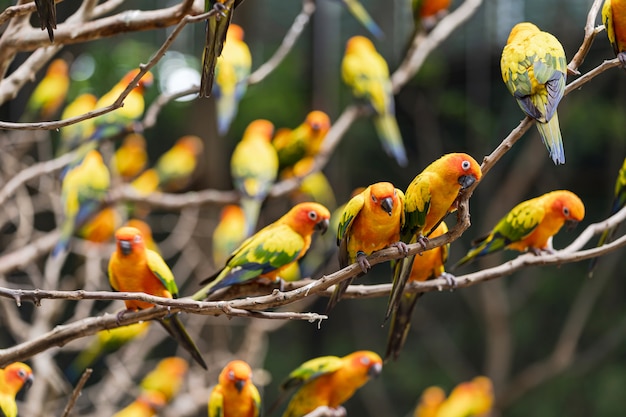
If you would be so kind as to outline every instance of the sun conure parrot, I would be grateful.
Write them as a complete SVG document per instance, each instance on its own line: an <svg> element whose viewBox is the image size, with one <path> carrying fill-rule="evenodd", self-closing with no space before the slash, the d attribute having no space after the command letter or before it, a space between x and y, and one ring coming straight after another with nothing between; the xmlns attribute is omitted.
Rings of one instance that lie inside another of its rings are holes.
<svg viewBox="0 0 626 417"><path fill-rule="evenodd" d="M382 360L379 355L371 351L357 351L343 357L329 356L320 357L307 361L290 373L288 377L280 386L283 391L297 389L282 416L287 417L302 417L321 406L325 406L336 409L352 397L356 390L368 382L370 378L378 376L382 370Z"/></svg>
<svg viewBox="0 0 626 417"><path fill-rule="evenodd" d="M504 249L509 249L521 252L530 251L538 255L542 252L553 253L552 238L566 222L569 227L573 227L584 218L585 208L583 203L578 196L568 190L557 190L523 202L516 206L500 220L488 235L472 241L472 247L464 257L455 264L454 268L464 264L476 258Z"/></svg>
<svg viewBox="0 0 626 417"><path fill-rule="evenodd" d="M125 226L117 230L115 234L116 242L116 251L111 255L108 266L109 282L113 290L123 292L141 292L152 295L168 298L178 298L178 290L171 270L159 254L146 248L143 238L139 229ZM195 360L205 369L208 369L197 347L185 329L177 314L172 314L158 321L179 344L188 351ZM153 307L153 304L135 300L125 300L126 310L134 311Z"/></svg>
<svg viewBox="0 0 626 417"><path fill-rule="evenodd" d="M204 149L204 145L200 137L192 135L186 135L179 138L174 145L157 160L155 167L159 177L159 189L165 191L170 192L179 191L188 186L194 173Z"/></svg>
<svg viewBox="0 0 626 417"><path fill-rule="evenodd" d="M16 417L18 413L18 409L15 398L17 394L22 388L27 389L32 385L34 378L31 368L26 364L19 362L15 362L8 365L4 368L0 370L0 415L7 417Z"/></svg>
<svg viewBox="0 0 626 417"><path fill-rule="evenodd" d="M237 113L239 103L245 94L248 84L247 79L251 71L252 60L250 51L247 45L243 40L244 36L244 32L240 25L231 24L228 29L224 46L220 59L218 59L215 68L215 82L212 89L216 101L217 121L217 128L220 135L225 135Z"/></svg>
<svg viewBox="0 0 626 417"><path fill-rule="evenodd" d="M257 417L262 414L260 393L252 381L252 371L249 365L245 362L241 360L233 360L226 365L219 374L219 383L213 387L209 395L208 404L208 417Z"/></svg>
<svg viewBox="0 0 626 417"><path fill-rule="evenodd" d="M420 397L420 400L413 413L413 417L437 417L437 413L443 402L445 401L446 397L445 391L440 386L430 386L425 389Z"/></svg>
<svg viewBox="0 0 626 417"><path fill-rule="evenodd" d="M57 29L56 6L55 0L34 0L37 12L39 17L41 31L42 30L46 29L51 43L55 42L54 41L54 33L53 29Z"/></svg>
<svg viewBox="0 0 626 417"><path fill-rule="evenodd" d="M90 118L77 123L60 128L60 142L56 154L61 155L76 148L82 143L92 136L95 129L94 124L94 119ZM65 107L61 115L61 119L67 119L85 114L95 109L97 98L94 94L86 93L78 96Z"/></svg>
<svg viewBox="0 0 626 417"><path fill-rule="evenodd" d="M259 278L265 278L273 281L280 277L281 272L290 264L297 261L306 253L310 246L313 233L319 229L323 234L328 228L330 213L327 208L317 203L308 202L298 204L277 220L244 241L233 253L223 268L219 270L212 276L201 282L201 285L209 283L191 298L198 300L206 298L210 294L218 289Z"/></svg>
<svg viewBox="0 0 626 417"><path fill-rule="evenodd" d="M436 417L465 417L469 416L478 417L485 417L489 415L494 403L493 385L490 379L484 376L478 376L467 382L462 382L455 387L437 410Z"/></svg>
<svg viewBox="0 0 626 417"><path fill-rule="evenodd" d="M282 128L278 130L272 140L272 144L276 150L279 161L279 171L285 170L285 168L292 167L306 156L313 157L318 153L322 143L331 125L330 120L327 114L321 111L316 110L309 113L302 124L294 129Z"/></svg>
<svg viewBox="0 0 626 417"><path fill-rule="evenodd" d="M224 207L221 212L219 222L213 231L212 240L212 245L213 261L216 266L224 265L233 252L246 238L246 224L244 212L239 205L231 204Z"/></svg>
<svg viewBox="0 0 626 417"><path fill-rule="evenodd" d="M215 9L217 13L207 19L206 24L206 37L202 60L202 66L201 81L199 93L199 97L208 97L211 95L217 61L217 59L223 52L224 44L227 40L227 32L232 19L234 9L241 4L244 0L205 0L205 13Z"/></svg>
<svg viewBox="0 0 626 417"><path fill-rule="evenodd" d="M395 116L395 106L388 66L385 60L376 50L373 43L367 38L362 36L354 36L348 40L341 66L342 79L351 89L353 94L356 98L365 100L373 109L375 113L373 119L376 131L387 154L395 159L400 166L406 166L408 162L400 131Z"/></svg>
<svg viewBox="0 0 626 417"><path fill-rule="evenodd" d="M378 39L382 39L384 36L383 32L373 19L359 0L341 0L341 2L346 9L351 13L354 18L374 36Z"/></svg>
<svg viewBox="0 0 626 417"><path fill-rule="evenodd" d="M325 174L321 171L312 172L315 159L310 156L306 156L299 161L291 168L284 170L281 175L282 180L295 176L301 178L300 186L290 194L291 200L297 202L313 200L330 208L335 208L337 204L332 186Z"/></svg>
<svg viewBox="0 0 626 417"><path fill-rule="evenodd" d="M389 182L379 182L369 186L361 193L351 198L345 207L340 219L337 231L337 245L339 249L338 256L340 269L356 262L360 266L362 274L366 274L371 267L366 257L374 252L388 247L393 246L406 255L408 250L406 244L400 241L400 230L404 220L404 193ZM337 283L327 306L327 311L331 310L341 298L354 278Z"/></svg>
<svg viewBox="0 0 626 417"><path fill-rule="evenodd" d="M149 327L150 321L145 321L125 326L121 326L116 328L102 330L97 333L90 344L83 350L78 355L69 365L66 372L70 381L75 382L80 376L85 369L92 366L104 356L116 351L129 342L145 335Z"/></svg>
<svg viewBox="0 0 626 417"><path fill-rule="evenodd" d="M428 31L434 27L439 19L446 13L451 4L451 0L411 0L411 3L413 11L413 15L416 29L419 30L422 28Z"/></svg>
<svg viewBox="0 0 626 417"><path fill-rule="evenodd" d="M103 243L107 242L112 238L115 231L121 224L122 220L120 215L115 207L111 206L103 208L96 213L79 228L77 232L77 235L86 240L95 243Z"/></svg>
<svg viewBox="0 0 626 417"><path fill-rule="evenodd" d="M145 376L139 384L142 392L159 393L167 403L171 402L174 397L180 390L183 384L189 366L186 360L178 357L168 357L159 361L156 367Z"/></svg>
<svg viewBox="0 0 626 417"><path fill-rule="evenodd" d="M398 305L392 314L385 359L391 358L397 359L403 347L409 332L411 317L417 301L424 293L404 293L400 299ZM450 243L444 245L424 252L414 258L412 267L408 282L423 282L427 280L436 278L446 273L444 269L444 265L448 257ZM446 223L442 221L430 235L430 238L435 238L449 232Z"/></svg>
<svg viewBox="0 0 626 417"><path fill-rule="evenodd" d="M136 133L129 133L124 139L119 147L115 152L110 162L111 169L125 181L130 181L143 171L148 161L148 157L146 149L146 141L143 135Z"/></svg>
<svg viewBox="0 0 626 417"><path fill-rule="evenodd" d="M248 125L241 140L236 146L232 154L230 162L231 175L234 187L241 195L241 204L246 217L246 236L250 236L255 230L261 206L278 176L278 159L276 151L270 143L274 127L272 123L264 119L257 119Z"/></svg>
<svg viewBox="0 0 626 417"><path fill-rule="evenodd" d="M141 392L135 401L134 401L123 409L114 414L112 417L153 417L157 416L157 412L166 405L165 400L161 394L157 392Z"/></svg>
<svg viewBox="0 0 626 417"><path fill-rule="evenodd" d="M400 233L400 240L408 244L412 244L418 242L424 244L428 237L445 217L449 213L456 210L456 201L460 191L470 186L481 179L482 173L480 166L470 155L463 153L451 153L444 155L429 165L412 180L405 192L405 221ZM405 285L409 278L415 255L410 255L404 259L396 260L393 264L393 283L385 319L387 319L400 302Z"/></svg>
<svg viewBox="0 0 626 417"><path fill-rule="evenodd" d="M558 120L557 107L564 94L566 82L567 63L564 50L558 39L549 33L541 31L533 23L524 22L513 26L501 56L501 69L502 77L509 91L515 98L518 104L525 114L534 119L543 141L554 163L558 164L565 164L565 157L560 129Z"/></svg>
<svg viewBox="0 0 626 417"><path fill-rule="evenodd" d="M614 197L610 214L611 216L626 206L626 157L618 174L614 189ZM612 241L614 235L617 230L618 226L615 226L604 231L599 240L597 246L601 246ZM591 277L596 264L599 258L596 257L591 259L589 267L589 276Z"/></svg>
<svg viewBox="0 0 626 417"><path fill-rule="evenodd" d="M606 29L607 35L615 53L622 65L622 67L626 67L626 0L605 0L602 9L602 21Z"/></svg>
<svg viewBox="0 0 626 417"><path fill-rule="evenodd" d="M61 237L51 253L55 256L67 249L71 237L76 229L85 224L101 207L110 185L110 175L107 167L103 162L101 154L96 150L90 150L79 163L68 170L62 181L61 197L64 216L64 220L61 226Z"/></svg>
<svg viewBox="0 0 626 417"><path fill-rule="evenodd" d="M64 103L69 87L69 83L68 64L62 59L54 59L47 68L46 74L36 87L30 97L26 105L25 115L24 120L50 120L57 112Z"/></svg>

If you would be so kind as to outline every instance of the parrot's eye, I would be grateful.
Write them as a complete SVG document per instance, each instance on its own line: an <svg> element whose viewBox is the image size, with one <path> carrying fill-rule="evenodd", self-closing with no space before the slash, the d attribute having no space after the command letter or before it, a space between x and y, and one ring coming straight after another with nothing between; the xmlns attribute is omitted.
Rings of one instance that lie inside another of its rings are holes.
<svg viewBox="0 0 626 417"><path fill-rule="evenodd" d="M368 366L370 363L370 359L367 357L362 357L360 360L360 361L363 365Z"/></svg>
<svg viewBox="0 0 626 417"><path fill-rule="evenodd" d="M228 376L230 380L234 380L235 378L235 376L234 371L230 370L232 371L229 371Z"/></svg>
<svg viewBox="0 0 626 417"><path fill-rule="evenodd" d="M563 212L564 216L569 217L570 213L570 211L568 207L563 207Z"/></svg>
<svg viewBox="0 0 626 417"><path fill-rule="evenodd" d="M133 239L134 243L140 243L142 239L140 235L135 235Z"/></svg>
<svg viewBox="0 0 626 417"><path fill-rule="evenodd" d="M18 376L21 378L25 378L26 376L26 372L24 370L20 369L19 371L18 369Z"/></svg>
<svg viewBox="0 0 626 417"><path fill-rule="evenodd" d="M377 202L377 198L373 195L371 197L374 202Z"/></svg>
<svg viewBox="0 0 626 417"><path fill-rule="evenodd" d="M470 169L471 164L470 163L468 160L464 160L461 165L463 170L466 171L469 169Z"/></svg>
<svg viewBox="0 0 626 417"><path fill-rule="evenodd" d="M311 211L308 213L308 217L312 220L317 220L317 213L315 211Z"/></svg>

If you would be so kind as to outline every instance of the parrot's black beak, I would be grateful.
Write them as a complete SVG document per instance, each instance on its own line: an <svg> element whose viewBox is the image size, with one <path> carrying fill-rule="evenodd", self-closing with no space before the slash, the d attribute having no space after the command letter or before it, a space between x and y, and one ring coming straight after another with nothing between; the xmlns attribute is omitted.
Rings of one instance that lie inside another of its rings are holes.
<svg viewBox="0 0 626 417"><path fill-rule="evenodd" d="M374 363L368 370L368 376L372 378L379 376L382 371L382 364L378 363Z"/></svg>
<svg viewBox="0 0 626 417"><path fill-rule="evenodd" d="M393 205L393 199L390 197L386 198L384 198L381 202L381 208L390 216L392 215Z"/></svg>
<svg viewBox="0 0 626 417"><path fill-rule="evenodd" d="M319 132L317 131L321 130L321 126L317 123L313 123L311 126L311 127L314 132Z"/></svg>
<svg viewBox="0 0 626 417"><path fill-rule="evenodd" d="M32 374L24 381L23 388L21 388L25 391L28 391L32 385L34 381L34 377Z"/></svg>
<svg viewBox="0 0 626 417"><path fill-rule="evenodd" d="M465 189L469 187L476 182L476 177L472 175L464 175L460 177L459 177L458 181L461 186L462 189Z"/></svg>
<svg viewBox="0 0 626 417"><path fill-rule="evenodd" d="M123 255L126 256L130 255L132 252L132 244L130 241L124 240L120 240L119 243L119 247Z"/></svg>
<svg viewBox="0 0 626 417"><path fill-rule="evenodd" d="M575 220L567 220L565 223L566 229L569 231L573 229L577 226L579 222Z"/></svg>
<svg viewBox="0 0 626 417"><path fill-rule="evenodd" d="M324 219L316 224L314 229L320 231L322 235L325 234L328 229L329 225L329 221L328 219Z"/></svg>
<svg viewBox="0 0 626 417"><path fill-rule="evenodd" d="M241 392L245 384L245 380L238 379L234 382L235 387L239 393L240 392Z"/></svg>

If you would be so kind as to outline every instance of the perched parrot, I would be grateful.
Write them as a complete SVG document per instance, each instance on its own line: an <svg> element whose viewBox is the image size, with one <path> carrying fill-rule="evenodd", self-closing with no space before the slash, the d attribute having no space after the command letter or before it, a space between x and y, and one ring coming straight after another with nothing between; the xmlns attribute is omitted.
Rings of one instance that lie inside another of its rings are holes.
<svg viewBox="0 0 626 417"><path fill-rule="evenodd" d="M140 230L132 227L122 227L115 232L116 242L116 251L111 255L108 266L109 281L113 290L123 292L141 292L152 295L168 298L177 298L178 290L172 272L163 259L159 254L146 248ZM177 314L172 314L158 321L178 343L183 346L203 368L208 369L197 347L183 326ZM153 307L153 304L135 300L125 300L126 310L139 310Z"/></svg>
<svg viewBox="0 0 626 417"><path fill-rule="evenodd" d="M137 398L136 400L120 411L113 415L113 417L155 417L160 409L166 405L165 399L157 392L142 392Z"/></svg>
<svg viewBox="0 0 626 417"><path fill-rule="evenodd" d="M404 220L404 193L389 182L379 182L369 186L361 193L353 197L347 204L341 216L337 231L337 246L339 246L339 266L343 268L355 262L360 266L362 273L366 274L371 267L366 257L374 252L388 247L393 246L406 255L408 250L406 244L400 241L400 230ZM340 282L336 285L327 307L327 311L331 310L341 298L354 278Z"/></svg>
<svg viewBox="0 0 626 417"><path fill-rule="evenodd" d="M136 133L131 133L126 136L119 148L115 151L110 164L113 172L117 173L124 181L130 181L143 171L148 161L148 157L146 149L146 141L143 135Z"/></svg>
<svg viewBox="0 0 626 417"><path fill-rule="evenodd" d="M57 112L64 103L69 87L69 83L68 64L62 59L55 59L50 64L44 77L33 91L26 105L25 120L50 120Z"/></svg>
<svg viewBox="0 0 626 417"><path fill-rule="evenodd" d="M294 176L301 178L300 186L290 194L291 200L300 201L310 201L311 199L330 208L336 207L336 200L332 186L326 176L322 171L312 172L314 162L314 158L310 156L306 156L295 164L292 169L284 170L281 179L285 179Z"/></svg>
<svg viewBox="0 0 626 417"><path fill-rule="evenodd" d="M422 28L428 31L432 29L440 18L446 13L451 4L451 0L411 0L415 25L418 30Z"/></svg>
<svg viewBox="0 0 626 417"><path fill-rule="evenodd" d="M110 186L110 175L107 167L103 162L101 154L96 150L92 150L87 153L82 161L70 169L65 175L62 182L61 197L65 217L61 229L61 237L52 252L52 256L56 256L67 249L71 236L79 228L99 210Z"/></svg>
<svg viewBox="0 0 626 417"><path fill-rule="evenodd" d="M250 123L247 127L240 142L236 146L231 157L230 167L232 179L234 186L241 194L241 204L246 217L246 236L250 236L255 230L261 206L277 177L278 173L278 159L276 151L270 143L274 127L272 123L263 119L259 119Z"/></svg>
<svg viewBox="0 0 626 417"><path fill-rule="evenodd" d="M302 417L321 406L325 406L336 409L352 397L356 390L365 384L372 377L378 376L382 370L382 359L373 351L357 351L343 357L329 356L318 357L305 362L289 374L288 378L281 384L281 389L285 391L297 388L282 417Z"/></svg>
<svg viewBox="0 0 626 417"><path fill-rule="evenodd" d="M354 36L348 40L341 66L343 80L352 90L355 97L367 101L372 107L375 113L374 118L374 125L386 153L395 159L399 165L406 166L408 162L402 139L395 117L395 106L388 66L385 60L376 50L373 44L369 39L362 36Z"/></svg>
<svg viewBox="0 0 626 417"><path fill-rule="evenodd" d="M158 172L154 168L150 168L141 173L138 177L133 180L130 184L140 196L146 196L158 190L160 181Z"/></svg>
<svg viewBox="0 0 626 417"><path fill-rule="evenodd" d="M225 135L237 113L239 103L246 91L248 83L247 79L251 71L252 60L250 51L247 45L243 40L244 36L244 32L240 25L231 24L228 29L224 46L221 57L217 62L215 69L215 82L212 89L216 102L218 129L218 134Z"/></svg>
<svg viewBox="0 0 626 417"><path fill-rule="evenodd" d="M358 22L364 27L374 36L378 39L382 39L384 36L383 32L370 15L364 7L359 0L341 0L341 2Z"/></svg>
<svg viewBox="0 0 626 417"><path fill-rule="evenodd" d="M233 252L246 238L246 223L244 213L240 206L234 205L226 205L222 210L220 216L220 220L213 233L212 238L213 259L214 265L224 265Z"/></svg>
<svg viewBox="0 0 626 417"><path fill-rule="evenodd" d="M394 360L397 359L403 347L410 328L410 320L417 301L424 293L404 293L400 299L397 307L392 314L385 358L393 357ZM423 282L427 280L436 278L444 274L448 274L444 270L444 265L448 257L450 243L444 245L424 252L419 256L415 256L408 282ZM431 234L430 237L433 238L440 236L448 232L448 227L443 220Z"/></svg>
<svg viewBox="0 0 626 417"><path fill-rule="evenodd" d="M424 244L428 237L448 213L456 210L456 201L460 191L470 186L481 179L482 173L480 166L471 156L464 153L452 153L444 155L432 163L413 179L405 192L405 222L401 230L400 237L401 241L410 244L418 242ZM394 263L393 284L385 319L387 319L400 302L404 288L411 272L415 255L411 255L403 259L398 260Z"/></svg>
<svg viewBox="0 0 626 417"><path fill-rule="evenodd" d="M298 204L276 221L262 229L242 243L233 253L222 269L217 271L214 275L201 282L202 285L209 283L191 298L198 300L206 298L211 293L221 288L246 282L260 277L275 281L288 265L300 259L306 253L310 246L313 233L319 229L323 234L328 228L330 214L327 208L317 203L307 202Z"/></svg>
<svg viewBox="0 0 626 417"><path fill-rule="evenodd" d="M158 159L155 165L159 178L159 189L170 192L179 191L188 186L194 173L204 149L204 145L200 137L192 135L185 135L178 139L175 144Z"/></svg>
<svg viewBox="0 0 626 417"><path fill-rule="evenodd" d="M614 189L614 198L610 214L611 216L621 210L626 204L626 157L618 174ZM619 227L615 226L604 231L599 240L597 246L601 246L612 241L615 233ZM589 277L593 276L593 271L599 258L597 257L591 259L589 267Z"/></svg>
<svg viewBox="0 0 626 417"><path fill-rule="evenodd" d="M437 386L430 386L423 391L418 404L413 414L413 417L437 417L437 413L442 404L446 400L446 395L443 389Z"/></svg>
<svg viewBox="0 0 626 417"><path fill-rule="evenodd" d="M330 127L330 120L327 114L321 111L316 110L309 113L304 122L293 130L285 128L277 130L275 137L272 140L272 144L276 150L279 161L279 170L282 171L286 168L294 166L296 163L306 156L313 157L318 153L322 143Z"/></svg>
<svg viewBox="0 0 626 417"><path fill-rule="evenodd" d="M57 29L56 6L55 0L34 0L37 12L39 17L41 30L46 29L51 43L55 42L54 41L54 33L53 29Z"/></svg>
<svg viewBox="0 0 626 417"><path fill-rule="evenodd" d="M461 383L456 386L437 410L436 417L462 417L471 416L475 417L484 416L488 416L493 406L494 398L493 389L493 385L490 379L484 376L478 376L470 381Z"/></svg>
<svg viewBox="0 0 626 417"><path fill-rule="evenodd" d="M27 389L32 385L34 378L31 368L26 364L19 362L15 362L8 365L3 369L0 369L0 414L5 417L16 417L18 413L18 409L15 398L17 394L22 388Z"/></svg>
<svg viewBox="0 0 626 417"><path fill-rule="evenodd" d="M538 255L542 252L553 253L552 238L566 222L569 227L573 227L584 218L585 208L583 203L578 196L568 190L557 190L520 203L501 219L487 236L477 239L472 243L472 247L468 252L453 268L460 266L476 258L504 249L511 249L521 252L530 251Z"/></svg>
<svg viewBox="0 0 626 417"><path fill-rule="evenodd" d="M249 365L245 362L241 360L233 360L226 365L220 373L218 385L214 386L209 395L208 404L208 417L257 417L261 415L261 400L259 392L251 380L252 376L252 371Z"/></svg>
<svg viewBox="0 0 626 417"><path fill-rule="evenodd" d="M90 118L77 123L60 128L60 143L57 151L57 155L61 155L76 148L94 134L95 129L94 124L94 119ZM95 109L97 97L92 94L86 93L78 96L64 108L60 119L66 119L82 115Z"/></svg>
<svg viewBox="0 0 626 417"><path fill-rule="evenodd" d="M95 243L103 243L107 242L112 238L115 231L121 223L121 217L116 208L111 206L102 209L95 214L83 225L78 230L77 235L88 241Z"/></svg>
<svg viewBox="0 0 626 417"><path fill-rule="evenodd" d="M199 93L199 97L209 97L212 91L217 59L223 52L224 44L227 40L227 32L232 19L234 9L241 4L244 0L205 0L205 12L216 10L216 14L208 18L206 22L206 37L202 60L202 66L201 83Z"/></svg>
<svg viewBox="0 0 626 417"><path fill-rule="evenodd" d="M156 367L144 377L140 383L141 392L155 392L160 394L167 403L171 402L174 397L180 390L184 381L184 378L187 373L189 365L186 360L178 357L168 357L159 361Z"/></svg>
<svg viewBox="0 0 626 417"><path fill-rule="evenodd" d="M536 124L545 145L554 163L558 164L565 164L565 157L560 129L558 120L557 107L564 94L566 82L567 63L564 50L558 39L549 33L541 31L533 23L524 22L513 26L501 56L501 71L503 80L511 94L515 97L520 107L526 115L536 120Z"/></svg>
<svg viewBox="0 0 626 417"><path fill-rule="evenodd" d="M602 21L606 29L607 35L610 42L616 55L619 59L623 67L626 67L626 1L622 0L605 0L602 9Z"/></svg>
<svg viewBox="0 0 626 417"><path fill-rule="evenodd" d="M104 356L116 351L129 342L145 335L149 327L150 322L146 321L125 326L99 331L95 336L92 342L83 350L79 354L72 362L69 366L66 372L70 381L76 381L84 370L97 362Z"/></svg>

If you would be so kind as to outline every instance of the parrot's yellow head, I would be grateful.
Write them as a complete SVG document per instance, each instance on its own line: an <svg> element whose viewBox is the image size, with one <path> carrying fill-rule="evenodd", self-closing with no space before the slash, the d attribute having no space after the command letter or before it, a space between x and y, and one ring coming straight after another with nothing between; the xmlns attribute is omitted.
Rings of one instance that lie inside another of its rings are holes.
<svg viewBox="0 0 626 417"><path fill-rule="evenodd" d="M3 369L4 373L4 380L5 380L7 389L12 390L11 394L16 395L24 386L24 390L30 388L34 380L32 369L27 365L21 362L14 362Z"/></svg>
<svg viewBox="0 0 626 417"><path fill-rule="evenodd" d="M566 190L559 190L551 193L554 197L551 207L554 213L560 214L568 227L573 227L583 220L585 213L585 208L581 199L575 194Z"/></svg>
<svg viewBox="0 0 626 417"><path fill-rule="evenodd" d="M329 210L324 206L318 203L310 202L304 202L295 206L278 221L280 221L289 225L290 227L301 235L308 236L317 230L324 234L328 228L329 224L330 214Z"/></svg>
<svg viewBox="0 0 626 417"><path fill-rule="evenodd" d="M369 204L381 209L391 216L394 209L398 210L402 209L399 203L399 197L397 194L395 186L389 182L378 182L368 187L369 192L365 192L366 204Z"/></svg>
<svg viewBox="0 0 626 417"><path fill-rule="evenodd" d="M244 137L250 137L257 136L265 138L270 141L273 135L274 129L274 125L269 121L265 119L258 119L251 122L247 127L244 133Z"/></svg>
<svg viewBox="0 0 626 417"><path fill-rule="evenodd" d="M366 37L362 36L353 36L347 41L346 48L346 54L357 53L363 51L371 51L375 50L375 47L371 40Z"/></svg>
<svg viewBox="0 0 626 417"><path fill-rule="evenodd" d="M239 205L231 204L225 206L222 210L220 214L220 220L233 220L237 219L239 221L244 221L245 217L243 209Z"/></svg>
<svg viewBox="0 0 626 417"><path fill-rule="evenodd" d="M251 379L252 375L251 367L245 362L241 360L233 360L224 367L219 376L219 382L222 386L233 385L240 392Z"/></svg>
<svg viewBox="0 0 626 417"><path fill-rule="evenodd" d="M47 70L47 74L58 76L66 76L68 73L68 66L66 62L62 59L55 59L55 60L51 62Z"/></svg>
<svg viewBox="0 0 626 417"><path fill-rule="evenodd" d="M311 128L314 132L325 133L330 129L330 119L328 115L322 111L317 111L317 110L309 113L306 118L305 121Z"/></svg>
<svg viewBox="0 0 626 417"><path fill-rule="evenodd" d="M140 230L134 227L125 226L118 229L115 234L117 250L122 256L127 256L138 253L145 250L145 244Z"/></svg>
<svg viewBox="0 0 626 417"><path fill-rule="evenodd" d="M445 391L441 387L437 386L430 386L423 391L420 400L420 404L427 406L436 406L442 404L446 397Z"/></svg>
<svg viewBox="0 0 626 417"><path fill-rule="evenodd" d="M540 32L540 29L535 25L529 22L522 22L515 25L512 29L507 40L507 44L510 44L515 38L525 36L529 34Z"/></svg>
<svg viewBox="0 0 626 417"><path fill-rule="evenodd" d="M238 41L243 41L244 35L244 31L241 26L237 25L238 24L231 23L228 28L226 42L228 43L230 38L231 39Z"/></svg>
<svg viewBox="0 0 626 417"><path fill-rule="evenodd" d="M374 352L362 350L354 352L346 356L345 358L350 365L350 367L355 373L367 378L364 382L371 377L377 377L382 371L382 360L380 356Z"/></svg>

